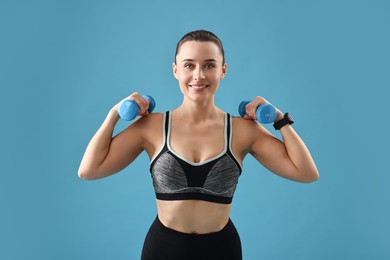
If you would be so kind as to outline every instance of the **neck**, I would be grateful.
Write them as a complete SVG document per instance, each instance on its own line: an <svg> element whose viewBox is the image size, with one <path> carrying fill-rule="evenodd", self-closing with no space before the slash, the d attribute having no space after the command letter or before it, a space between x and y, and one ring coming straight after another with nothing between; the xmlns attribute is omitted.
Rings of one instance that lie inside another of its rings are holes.
<svg viewBox="0 0 390 260"><path fill-rule="evenodd" d="M182 104L175 110L177 114L189 120L189 121L196 122L200 122L208 120L217 118L221 113L224 113L217 107L216 107L213 100L202 102L197 102L191 101L184 99Z"/></svg>

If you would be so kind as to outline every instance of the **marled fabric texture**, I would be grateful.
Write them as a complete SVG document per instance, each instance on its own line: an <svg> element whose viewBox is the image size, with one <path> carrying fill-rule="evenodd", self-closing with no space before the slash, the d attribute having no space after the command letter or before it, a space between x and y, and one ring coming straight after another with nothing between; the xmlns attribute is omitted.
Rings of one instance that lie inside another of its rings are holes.
<svg viewBox="0 0 390 260"><path fill-rule="evenodd" d="M154 188L156 193L171 193L196 192L209 194L228 197L232 197L236 188L236 187L240 173L239 169L229 156L225 154L217 160L218 160L207 174L207 177L202 187L192 187L188 185L186 174L181 166L173 155L165 151L155 163L152 172Z"/></svg>

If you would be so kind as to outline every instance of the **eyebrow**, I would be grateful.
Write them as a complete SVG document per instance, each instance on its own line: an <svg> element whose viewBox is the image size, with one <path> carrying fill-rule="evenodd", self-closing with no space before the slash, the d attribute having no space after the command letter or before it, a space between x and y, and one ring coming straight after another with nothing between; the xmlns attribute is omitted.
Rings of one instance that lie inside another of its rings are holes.
<svg viewBox="0 0 390 260"><path fill-rule="evenodd" d="M213 59L206 59L205 62L217 62L217 60ZM189 61L193 62L195 60L191 59L186 59L182 60L182 62L186 62Z"/></svg>

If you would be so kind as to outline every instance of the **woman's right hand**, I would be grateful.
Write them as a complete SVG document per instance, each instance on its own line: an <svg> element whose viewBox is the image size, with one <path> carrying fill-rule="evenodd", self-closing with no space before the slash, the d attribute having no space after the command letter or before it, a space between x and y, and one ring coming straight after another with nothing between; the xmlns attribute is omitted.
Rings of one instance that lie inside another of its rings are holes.
<svg viewBox="0 0 390 260"><path fill-rule="evenodd" d="M118 103L112 108L117 114L123 101L127 100L131 100L135 102L136 102L140 109L138 115L141 116L145 116L149 114L148 110L149 108L150 103L148 99L144 98L142 95L137 92L134 92L129 96L122 100Z"/></svg>

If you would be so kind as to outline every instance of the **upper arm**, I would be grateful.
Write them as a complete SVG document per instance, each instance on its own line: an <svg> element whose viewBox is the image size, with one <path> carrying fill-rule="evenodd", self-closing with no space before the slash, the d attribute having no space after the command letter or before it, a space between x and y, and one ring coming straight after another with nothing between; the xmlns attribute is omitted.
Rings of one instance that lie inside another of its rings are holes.
<svg viewBox="0 0 390 260"><path fill-rule="evenodd" d="M255 157L258 162L259 162L265 167L274 173L282 177L293 180L299 181L299 177L300 175L296 167L288 155L287 150L283 142L274 136L266 129L263 126L256 123L255 125L250 126L250 136L252 140L249 151L250 154Z"/></svg>
<svg viewBox="0 0 390 260"><path fill-rule="evenodd" d="M145 126L143 120L138 120L134 122L123 131L113 137L110 145L108 153L98 169L98 173L101 177L105 177L118 172L123 169L136 159L139 155L144 149L145 145L145 140L144 131L142 131Z"/></svg>

